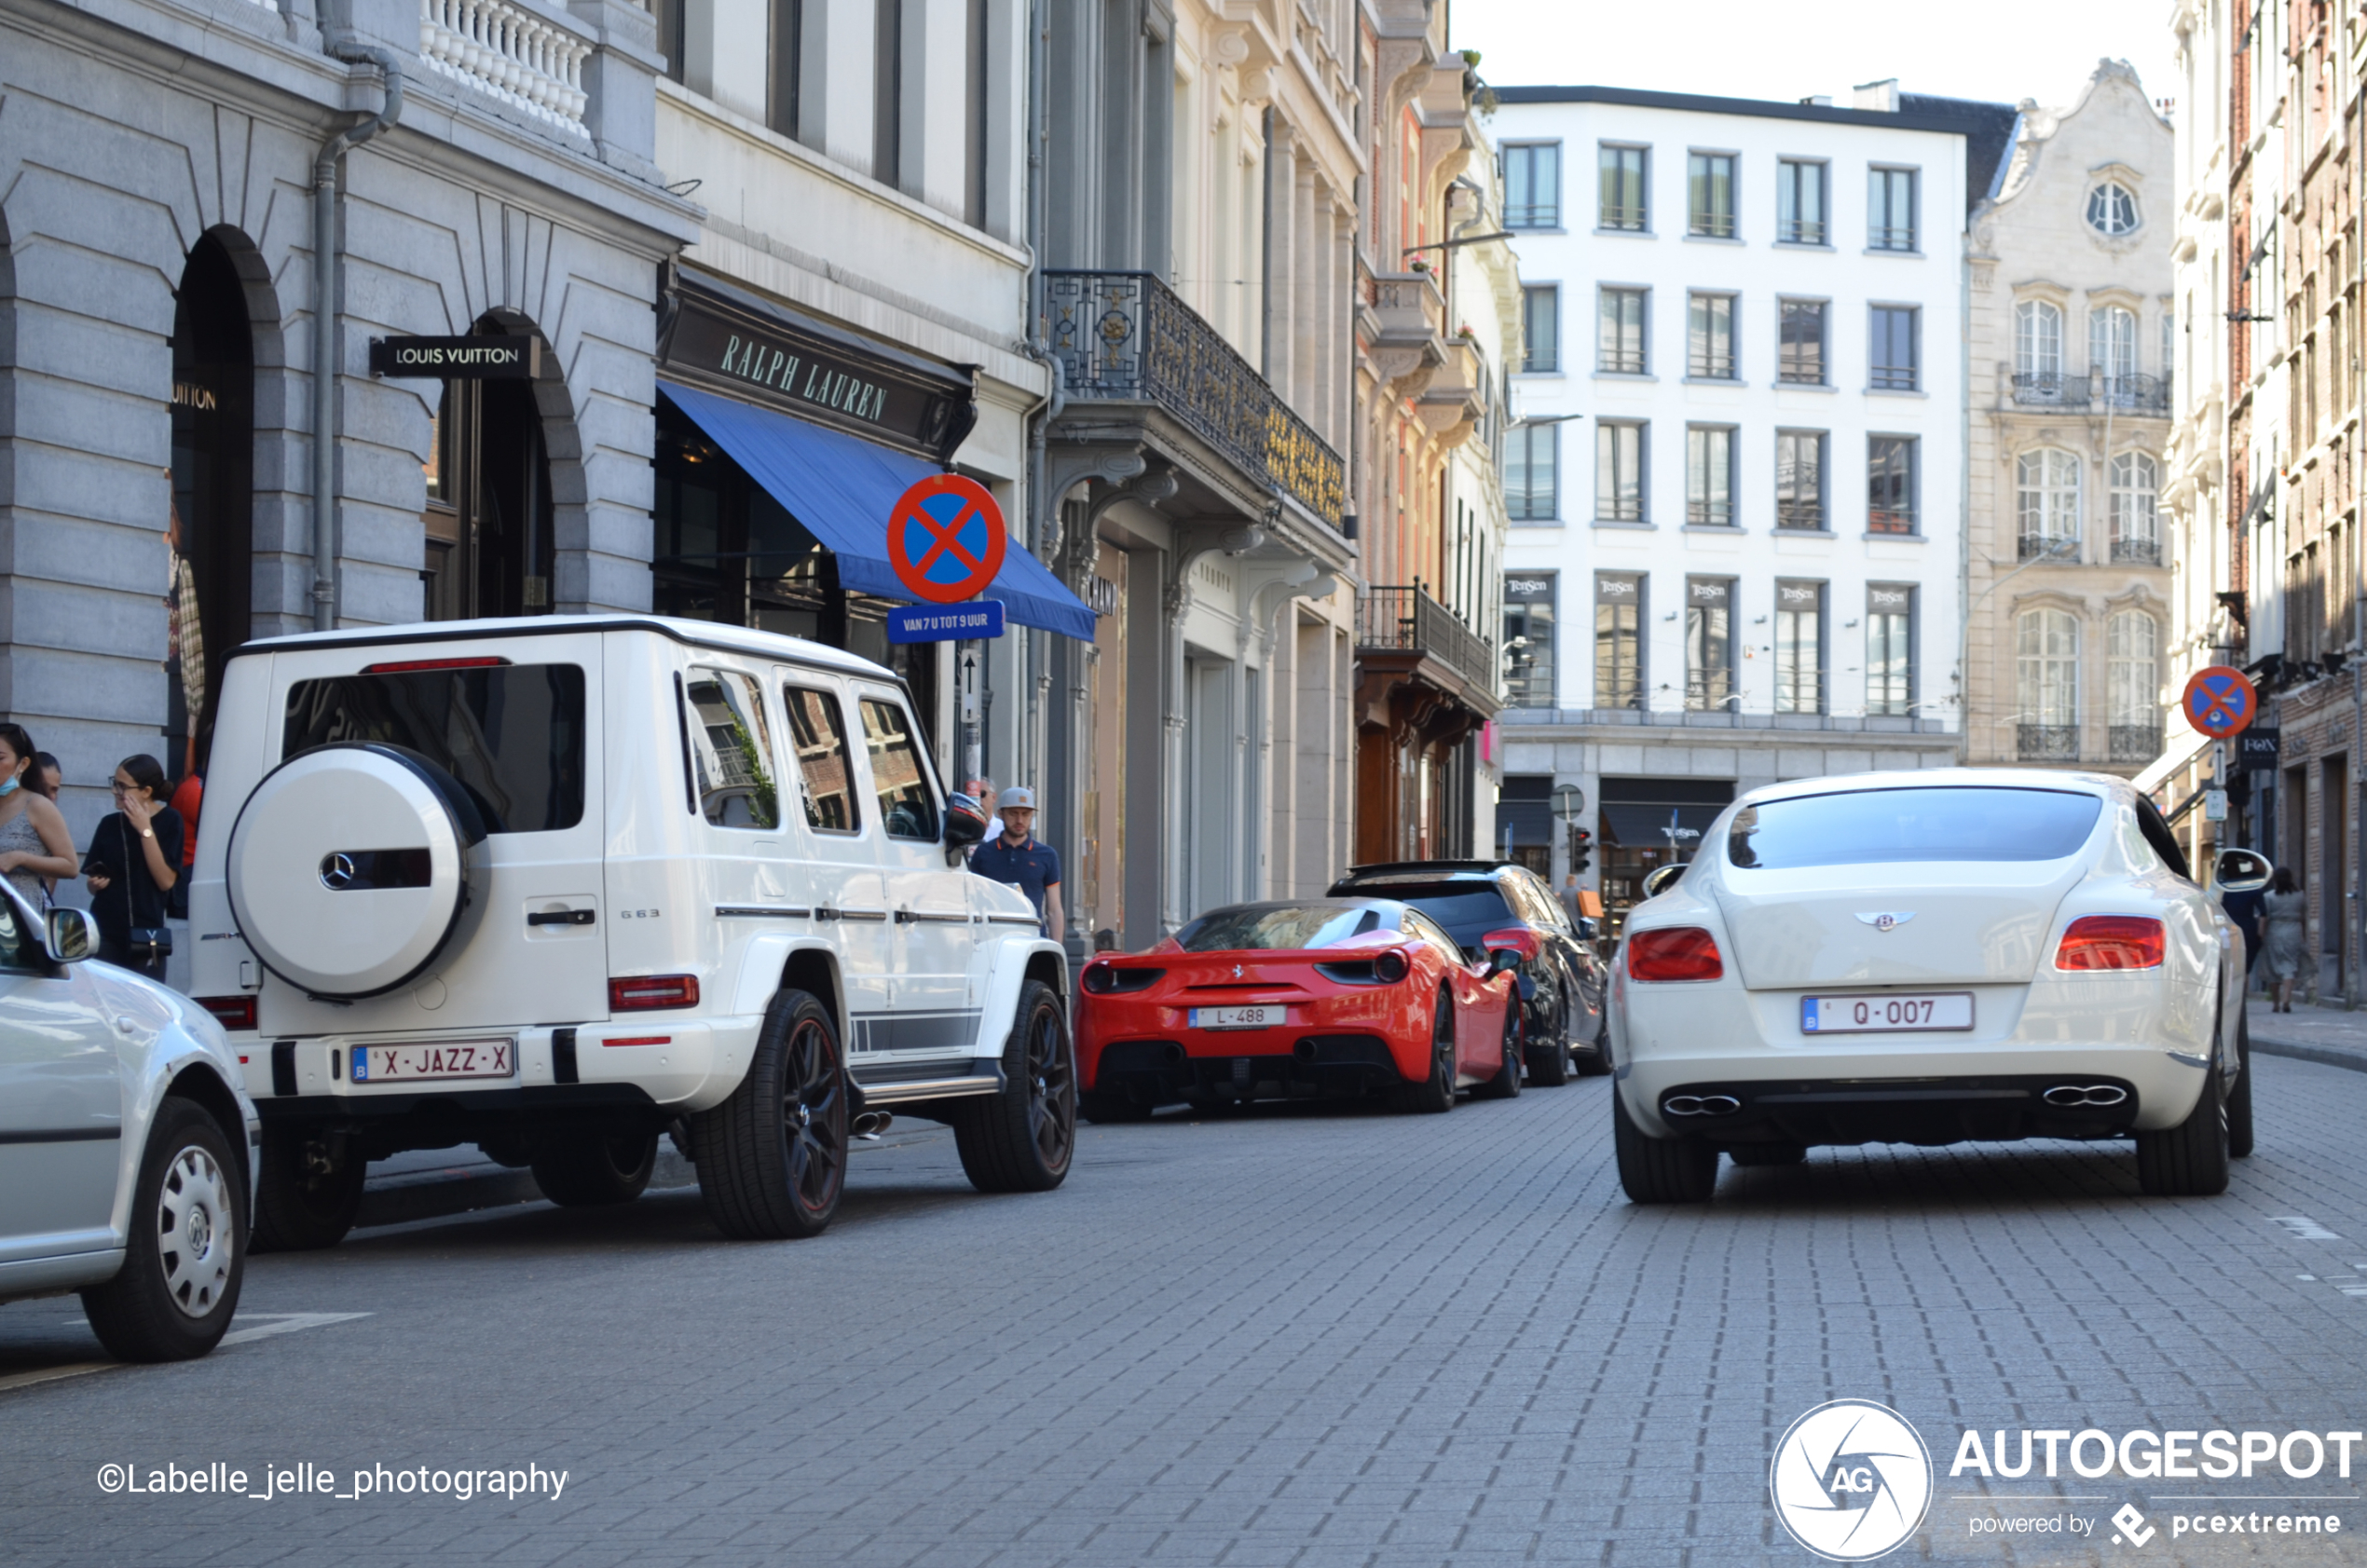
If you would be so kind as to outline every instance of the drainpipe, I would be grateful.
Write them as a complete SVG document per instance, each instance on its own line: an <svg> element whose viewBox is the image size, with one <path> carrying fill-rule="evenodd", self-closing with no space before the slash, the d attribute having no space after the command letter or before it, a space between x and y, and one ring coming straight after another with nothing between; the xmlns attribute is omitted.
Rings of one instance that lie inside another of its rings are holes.
<svg viewBox="0 0 2367 1568"><path fill-rule="evenodd" d="M335 420L339 334L338 299L341 253L337 240L335 191L337 165L346 153L392 128L403 105L403 79L397 57L383 48L341 42L329 46L331 56L351 63L375 63L381 72L384 96L380 112L335 134L322 143L314 164L313 195L314 326L313 351L313 619L316 631L333 630L336 621Z"/></svg>

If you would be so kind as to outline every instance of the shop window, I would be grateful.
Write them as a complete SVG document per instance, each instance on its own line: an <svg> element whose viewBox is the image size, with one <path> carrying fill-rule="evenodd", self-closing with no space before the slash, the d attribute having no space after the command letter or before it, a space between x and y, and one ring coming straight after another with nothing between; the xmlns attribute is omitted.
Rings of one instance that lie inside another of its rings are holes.
<svg viewBox="0 0 2367 1568"><path fill-rule="evenodd" d="M1736 695L1735 640L1732 634L1732 612L1735 584L1733 579L1689 579L1686 618L1687 671L1686 708L1698 712L1726 712Z"/></svg>
<svg viewBox="0 0 2367 1568"><path fill-rule="evenodd" d="M252 337L244 290L225 243L208 235L192 247L177 298L172 343L171 476L168 533L169 555L166 733L168 760L175 773L201 769L213 702L226 657L252 634L253 392Z"/></svg>
<svg viewBox="0 0 2367 1568"><path fill-rule="evenodd" d="M554 561L553 510L542 416L529 382L458 380L445 383L434 425L435 450L430 459L422 613L429 621L550 613Z"/></svg>
<svg viewBox="0 0 2367 1568"><path fill-rule="evenodd" d="M1910 585L1874 585L1868 587L1866 713L1876 716L1905 716L1911 715L1914 703L1915 665L1913 653L1914 588Z"/></svg>
<svg viewBox="0 0 2367 1568"><path fill-rule="evenodd" d="M1555 707L1555 597L1558 579L1554 573L1509 573L1504 579L1505 699L1508 706L1526 710Z"/></svg>
<svg viewBox="0 0 2367 1568"><path fill-rule="evenodd" d="M1600 709L1640 709L1644 704L1643 647L1641 634L1645 579L1639 574L1606 573L1597 576L1594 707Z"/></svg>

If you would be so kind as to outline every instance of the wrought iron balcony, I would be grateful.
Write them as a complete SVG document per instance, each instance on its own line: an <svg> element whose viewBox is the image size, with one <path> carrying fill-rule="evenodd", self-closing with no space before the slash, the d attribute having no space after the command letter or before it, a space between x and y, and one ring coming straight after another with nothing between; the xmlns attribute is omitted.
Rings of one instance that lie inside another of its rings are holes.
<svg viewBox="0 0 2367 1568"><path fill-rule="evenodd" d="M2018 537L2018 560L2027 561L2043 559L2076 563L2079 555L2079 541L2075 536L2056 536L2025 533Z"/></svg>
<svg viewBox="0 0 2367 1568"><path fill-rule="evenodd" d="M2079 750L2079 730L2076 725L2049 725L2021 724L2017 726L2018 758L2027 761L2072 762L2077 760Z"/></svg>
<svg viewBox="0 0 2367 1568"><path fill-rule="evenodd" d="M2161 548L2158 539L2148 539L2116 538L2111 543L2111 560L2115 563L2137 564L2155 566L2161 565Z"/></svg>
<svg viewBox="0 0 2367 1568"><path fill-rule="evenodd" d="M2017 406L2079 409L2100 408L2165 416L2169 412L2171 383L2165 377L2141 375L2035 373L2012 375L2012 400Z"/></svg>
<svg viewBox="0 0 2367 1568"><path fill-rule="evenodd" d="M2012 377L2013 400L2017 405L2027 406L2083 408L2087 405L2089 389L2087 377L2032 373L2016 375Z"/></svg>
<svg viewBox="0 0 2367 1568"><path fill-rule="evenodd" d="M1060 357L1070 399L1155 403L1167 411L1264 488L1278 488L1334 528L1346 505L1344 461L1198 314L1152 273L1048 270L1045 275L1052 351Z"/></svg>
<svg viewBox="0 0 2367 1568"><path fill-rule="evenodd" d="M2100 405L2120 410L2164 415L2169 412L2171 383L2165 377L2135 374L2109 375L2099 374L2093 377L2095 401Z"/></svg>
<svg viewBox="0 0 2367 1568"><path fill-rule="evenodd" d="M1373 651L1423 654L1447 667L1476 691L1493 697L1498 689L1492 641L1472 631L1420 586L1375 586L1358 603L1357 645L1360 653Z"/></svg>
<svg viewBox="0 0 2367 1568"><path fill-rule="evenodd" d="M2162 749L2161 733L2158 726L2114 724L2108 727L2109 761L2117 764L2152 762Z"/></svg>

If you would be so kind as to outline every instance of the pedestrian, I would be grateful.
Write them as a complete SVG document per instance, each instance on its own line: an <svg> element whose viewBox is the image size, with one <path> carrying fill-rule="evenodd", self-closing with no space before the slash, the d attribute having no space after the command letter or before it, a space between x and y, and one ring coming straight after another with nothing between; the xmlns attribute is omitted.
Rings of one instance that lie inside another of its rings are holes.
<svg viewBox="0 0 2367 1568"><path fill-rule="evenodd" d="M981 844L1000 837L1003 832L1003 825L997 811L998 792L992 779L982 776L971 781L966 790L977 801L987 819L986 836Z"/></svg>
<svg viewBox="0 0 2367 1568"><path fill-rule="evenodd" d="M91 895L91 912L101 931L101 959L161 982L172 946L166 913L166 896L179 880L185 829L180 816L162 798L168 784L162 766L151 756L128 757L116 770L111 786L117 810L100 822L82 866Z"/></svg>
<svg viewBox="0 0 2367 1568"><path fill-rule="evenodd" d="M2246 957L2245 974L2248 985L2262 947L2261 910L2263 893L2259 889L2247 892L2228 892L2222 894L2223 908L2240 934L2244 941Z"/></svg>
<svg viewBox="0 0 2367 1568"><path fill-rule="evenodd" d="M204 784L202 761L210 750L210 733L191 753L200 765L186 774L173 788L169 804L184 823L184 843L178 865L179 877L168 898L169 914L173 918L186 920L189 880L194 866Z"/></svg>
<svg viewBox="0 0 2367 1568"><path fill-rule="evenodd" d="M34 766L28 772L27 783L55 805L62 786L62 768L56 757L45 750L34 753Z"/></svg>
<svg viewBox="0 0 2367 1568"><path fill-rule="evenodd" d="M2306 902L2290 867L2278 868L2270 890L2262 899L2264 959L2267 978L2274 986L2273 1012L2290 1013L2292 991L2299 975L2305 947L2304 934Z"/></svg>
<svg viewBox="0 0 2367 1568"><path fill-rule="evenodd" d="M39 755L26 730L14 723L0 723L0 873L36 910L47 908L48 890L57 876L73 877L77 869L70 833L58 808L35 784Z"/></svg>
<svg viewBox="0 0 2367 1568"><path fill-rule="evenodd" d="M1020 888L1037 912L1040 929L1046 935L1057 937L1064 929L1060 891L1060 869L1057 852L1031 836L1036 803L1033 789L1018 785L1001 793L998 811L1003 831L982 842L970 857L970 869L987 879Z"/></svg>

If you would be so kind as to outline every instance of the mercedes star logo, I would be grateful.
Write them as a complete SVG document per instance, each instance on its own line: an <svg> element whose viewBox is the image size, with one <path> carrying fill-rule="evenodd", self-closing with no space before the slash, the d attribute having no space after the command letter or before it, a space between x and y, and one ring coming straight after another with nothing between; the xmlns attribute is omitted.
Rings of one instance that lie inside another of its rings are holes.
<svg viewBox="0 0 2367 1568"><path fill-rule="evenodd" d="M349 855L342 852L333 852L323 859L320 870L320 877L324 885L332 891L346 891L350 889L356 880L357 869Z"/></svg>
<svg viewBox="0 0 2367 1568"><path fill-rule="evenodd" d="M1880 932L1888 932L1914 919L1914 912L1860 912L1855 916L1858 920Z"/></svg>

